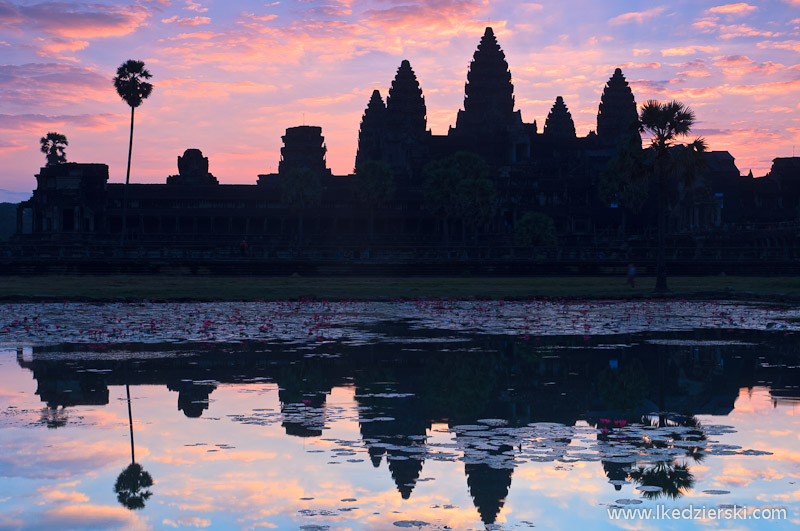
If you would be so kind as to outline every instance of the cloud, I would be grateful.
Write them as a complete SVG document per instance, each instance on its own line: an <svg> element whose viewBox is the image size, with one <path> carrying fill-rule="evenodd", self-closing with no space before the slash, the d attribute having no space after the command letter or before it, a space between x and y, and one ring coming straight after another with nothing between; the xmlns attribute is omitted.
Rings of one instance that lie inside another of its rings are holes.
<svg viewBox="0 0 800 531"><path fill-rule="evenodd" d="M186 6L184 9L198 12L199 13L203 13L208 11L208 8L203 7L200 3L195 2L192 0L186 0Z"/></svg>
<svg viewBox="0 0 800 531"><path fill-rule="evenodd" d="M183 517L176 520L165 519L161 522L165 525L171 526L176 528L180 526L187 527L206 528L211 526L211 521L207 519L203 519L196 517Z"/></svg>
<svg viewBox="0 0 800 531"><path fill-rule="evenodd" d="M59 129L70 127L99 131L107 131L117 127L118 115L107 114L60 115L49 116L42 114L22 114L16 115L0 114L0 131L27 131L34 135L40 134L35 131Z"/></svg>
<svg viewBox="0 0 800 531"><path fill-rule="evenodd" d="M740 55L733 55L731 56L722 56L714 58L715 62L713 64L716 66L726 67L730 67L748 65L752 64L754 62L749 57Z"/></svg>
<svg viewBox="0 0 800 531"><path fill-rule="evenodd" d="M465 31L481 31L485 25L492 25L488 22L484 23L475 20L477 14L484 10L485 4L478 0L418 0L382 9L369 9L362 13L362 21L367 25L377 25L384 31L395 33L403 33L410 31L415 35L434 29L440 35L455 35ZM496 32L506 25L504 23L493 26Z"/></svg>
<svg viewBox="0 0 800 531"><path fill-rule="evenodd" d="M60 63L28 63L19 65L0 65L0 96L6 104L41 106L58 106L76 102L83 102L94 99L111 100L116 97L111 81L111 75L105 77L88 68Z"/></svg>
<svg viewBox="0 0 800 531"><path fill-rule="evenodd" d="M736 3L734 4L727 4L713 7L705 11L708 13L731 15L742 15L751 13L758 10L757 7L744 3Z"/></svg>
<svg viewBox="0 0 800 531"><path fill-rule="evenodd" d="M129 455L129 447L121 440L113 443L104 441L88 444L82 441L72 441L63 436L51 442L57 444L59 453L52 453L49 448L39 447L32 445L22 437L12 437L0 445L0 467L4 468L4 477L39 478L58 478L71 477L79 473L84 474L104 467L116 465L123 467ZM145 455L141 452L150 453L145 449L141 450L137 449L137 453Z"/></svg>
<svg viewBox="0 0 800 531"><path fill-rule="evenodd" d="M686 77L711 77L711 74L708 70L708 68L704 61L700 60L696 60L679 65L683 70L678 72L677 76Z"/></svg>
<svg viewBox="0 0 800 531"><path fill-rule="evenodd" d="M767 49L769 48L786 50L798 52L800 53L800 41L794 40L788 40L784 41L764 41L757 43L757 47L763 49Z"/></svg>
<svg viewBox="0 0 800 531"><path fill-rule="evenodd" d="M692 46L678 47L663 49L661 51L662 56L682 56L696 54L700 52L709 53L719 50L719 47L709 46L696 45Z"/></svg>
<svg viewBox="0 0 800 531"><path fill-rule="evenodd" d="M0 1L0 23L21 32L28 32L32 29L39 30L49 34L64 37L86 39L128 35L146 23L151 14L145 7L137 5L108 6L67 2L46 2L29 5L17 6L6 1Z"/></svg>
<svg viewBox="0 0 800 531"><path fill-rule="evenodd" d="M663 13L667 9L662 6L639 12L631 12L619 15L609 20L609 25L613 26L631 23L641 24L650 19L657 17Z"/></svg>
<svg viewBox="0 0 800 531"><path fill-rule="evenodd" d="M56 528L88 528L99 529L118 528L139 529L144 528L137 514L120 506L108 506L89 504L75 504L45 510L45 519Z"/></svg>
<svg viewBox="0 0 800 531"><path fill-rule="evenodd" d="M207 24L211 23L211 18L206 16L197 16L189 18L179 18L177 15L172 17L163 19L160 21L163 23L174 23L181 26L195 26L200 25Z"/></svg>

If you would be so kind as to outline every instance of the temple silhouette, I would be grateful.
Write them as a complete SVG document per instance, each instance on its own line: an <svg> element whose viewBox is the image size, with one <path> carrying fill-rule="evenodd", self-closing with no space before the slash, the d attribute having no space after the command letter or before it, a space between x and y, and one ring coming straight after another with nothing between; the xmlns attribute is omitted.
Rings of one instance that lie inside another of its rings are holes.
<svg viewBox="0 0 800 531"><path fill-rule="evenodd" d="M385 100L377 89L371 95L361 121L353 175L333 175L325 163L326 147L321 127L306 125L286 129L277 173L258 175L256 185L220 185L200 149L187 149L178 159L178 174L166 177L166 184L131 184L126 195L123 184L109 183L106 164L59 163L40 168L33 197L18 206L16 235L3 251L12 261L47 257L107 264L115 258L147 261L249 258L274 263L366 263L434 265L453 262L490 265L492 271L512 270L522 263L588 264L596 270L603 262L648 264L655 254L656 194L653 185L640 209L599 194L602 176L622 144L640 144L636 98L621 69L615 69L601 90L596 130L579 138L565 98L557 95L541 129L536 120L527 124L515 104L511 71L492 29L487 27L469 65L463 106L446 135L434 135L427 127L427 110L423 90L408 59L401 62ZM668 258L678 269L733 270L738 262L748 267L792 267L800 255L797 226L800 215L800 157L775 159L770 173L761 179L742 175L727 151L709 151L703 172L692 182L674 182L669 193ZM430 206L425 185L428 165L464 152L476 155L486 163L494 195L490 217L475 222L470 212L457 215L436 213ZM356 173L372 160L386 165L394 183L387 198L365 202ZM528 213L539 213L551 219L556 237L547 244L515 241L520 219ZM119 244L124 226L125 246Z"/></svg>

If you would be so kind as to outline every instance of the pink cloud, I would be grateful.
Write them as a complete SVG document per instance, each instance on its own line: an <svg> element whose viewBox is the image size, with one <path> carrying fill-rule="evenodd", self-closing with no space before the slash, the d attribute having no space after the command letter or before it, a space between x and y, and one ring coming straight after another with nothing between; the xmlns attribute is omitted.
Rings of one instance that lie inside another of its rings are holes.
<svg viewBox="0 0 800 531"><path fill-rule="evenodd" d="M696 54L699 52L710 53L719 50L719 47L699 45L694 45L692 46L678 47L663 49L661 51L662 56L682 56Z"/></svg>
<svg viewBox="0 0 800 531"><path fill-rule="evenodd" d="M52 508L45 511L46 518L50 523L62 528L95 528L142 527L142 523L137 514L120 506L106 506L90 504L76 504Z"/></svg>
<svg viewBox="0 0 800 531"><path fill-rule="evenodd" d="M195 2L192 0L187 0L185 9L195 11L199 13L203 13L208 11L208 8L203 7L200 3Z"/></svg>
<svg viewBox="0 0 800 531"><path fill-rule="evenodd" d="M463 32L480 31L484 25L492 25L487 22L480 22L475 20L476 15L485 8L485 4L477 0L418 0L401 5L396 5L383 9L370 9L362 13L363 22L369 25L378 25L382 30L396 33L410 31L415 35L433 30L437 31L438 35L455 35ZM501 27L495 27L495 31L502 31Z"/></svg>
<svg viewBox="0 0 800 531"><path fill-rule="evenodd" d="M728 67L733 67L738 66L749 65L753 63L752 59L746 56L738 55L731 56L723 56L715 58L715 62L713 63L715 66Z"/></svg>
<svg viewBox="0 0 800 531"><path fill-rule="evenodd" d="M788 40L786 41L764 41L757 43L757 47L763 49L767 49L769 48L786 50L800 52L800 41L794 40Z"/></svg>
<svg viewBox="0 0 800 531"><path fill-rule="evenodd" d="M211 22L211 18L204 16L197 16L189 18L179 18L178 16L174 16L169 18L163 19L160 21L163 23L174 23L181 26L195 26L199 25L208 24Z"/></svg>
<svg viewBox="0 0 800 531"><path fill-rule="evenodd" d="M15 131L26 132L33 136L40 135L46 130L59 129L64 129L65 127L97 131L109 131L118 126L118 115L107 114L63 115L49 116L41 114L30 114L16 115L0 114L0 131Z"/></svg>
<svg viewBox="0 0 800 531"><path fill-rule="evenodd" d="M59 106L79 101L83 102L94 99L110 101L116 97L111 81L111 76L105 77L88 68L58 63L28 63L19 65L0 65L0 94L5 104Z"/></svg>
<svg viewBox="0 0 800 531"><path fill-rule="evenodd" d="M662 6L639 12L630 12L619 15L609 20L609 24L613 26L631 23L641 24L648 20L659 16L667 9Z"/></svg>
<svg viewBox="0 0 800 531"><path fill-rule="evenodd" d="M736 3L734 4L727 4L714 7L707 10L708 13L731 15L738 15L749 14L757 10L757 7L744 3Z"/></svg>
<svg viewBox="0 0 800 531"><path fill-rule="evenodd" d="M135 5L125 6L104 6L96 4L86 4L62 2L46 2L24 6L17 6L3 0L0 4L0 21L9 27L24 32L34 28L46 33L63 37L87 39L101 37L120 36L129 34L146 23L151 13L144 7Z"/></svg>

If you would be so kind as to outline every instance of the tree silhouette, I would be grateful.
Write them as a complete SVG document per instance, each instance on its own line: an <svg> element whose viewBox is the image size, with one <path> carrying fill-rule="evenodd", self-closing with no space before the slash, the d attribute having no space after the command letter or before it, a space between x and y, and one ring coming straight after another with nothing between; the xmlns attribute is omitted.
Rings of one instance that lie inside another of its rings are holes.
<svg viewBox="0 0 800 531"><path fill-rule="evenodd" d="M152 76L145 66L143 61L129 59L119 67L113 81L117 93L131 108L131 119L125 188L123 202L123 215L121 245L124 241L126 225L126 216L128 189L130 174L134 125L134 110L152 93L153 85L144 80L150 79Z"/></svg>
<svg viewBox="0 0 800 531"><path fill-rule="evenodd" d="M639 466L630 472L631 479L638 485L660 487L661 491L642 491L642 496L648 499L657 499L661 497L667 497L671 499L678 499L687 493L694 485L694 477L686 464L669 462L664 461L645 466Z"/></svg>
<svg viewBox="0 0 800 531"><path fill-rule="evenodd" d="M45 136L40 139L41 148L41 152L45 154L48 166L65 163L66 161L65 152L65 148L68 144L66 136L56 132L48 132Z"/></svg>
<svg viewBox="0 0 800 531"><path fill-rule="evenodd" d="M607 205L616 204L621 209L623 233L625 229L626 211L639 212L647 199L649 183L645 153L642 149L641 140L637 134L624 137L617 146L617 150L605 169L601 174L598 184L598 195L600 200Z"/></svg>
<svg viewBox="0 0 800 531"><path fill-rule="evenodd" d="M374 240L374 211L376 207L390 199L394 193L395 189L395 184L389 165L383 161L369 160L356 168L355 173L356 177L355 182L356 189L355 191L359 201L369 208L370 214L370 240Z"/></svg>
<svg viewBox="0 0 800 531"><path fill-rule="evenodd" d="M150 474L143 469L139 463L132 463L122 471L117 478L114 488L119 503L131 510L135 510L144 508L146 500L152 496L152 491L146 490L153 485L153 480Z"/></svg>
<svg viewBox="0 0 800 531"><path fill-rule="evenodd" d="M676 147L676 138L688 136L695 121L694 111L678 101L663 103L650 99L642 108L640 115L640 131L651 135L651 143L648 149L652 158L652 171L657 181L658 205L658 235L656 269L656 292L667 292L665 253L665 239L667 226L668 188L670 178L688 178L693 176L702 164L702 155L706 149L705 141L700 138L685 146L685 149L675 152L671 148Z"/></svg>
<svg viewBox="0 0 800 531"><path fill-rule="evenodd" d="M320 174L308 168L294 168L288 172L280 175L281 201L298 211L298 246L302 243L303 225L303 220L306 209L316 206L320 203L322 194L322 180Z"/></svg>
<svg viewBox="0 0 800 531"><path fill-rule="evenodd" d="M465 237L466 226L476 227L488 221L494 213L496 196L494 184L488 179L489 169L485 161L478 155L462 151L442 159L428 163L423 170L424 183L423 188L426 206L430 212L442 219L445 242L449 240L448 227L448 218L453 217L460 218L462 222L462 238Z"/></svg>
<svg viewBox="0 0 800 531"><path fill-rule="evenodd" d="M555 245L557 241L555 227L553 220L545 214L540 212L526 212L516 223L514 229L514 239L516 244L525 246L534 245Z"/></svg>

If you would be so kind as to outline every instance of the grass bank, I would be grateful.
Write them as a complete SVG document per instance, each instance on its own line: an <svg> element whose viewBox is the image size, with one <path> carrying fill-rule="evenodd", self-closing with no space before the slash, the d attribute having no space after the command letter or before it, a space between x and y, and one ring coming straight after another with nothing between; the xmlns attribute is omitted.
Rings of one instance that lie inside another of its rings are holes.
<svg viewBox="0 0 800 531"><path fill-rule="evenodd" d="M0 276L0 299L6 301L43 300L226 300L231 301L254 300L292 300L301 298L374 300L424 298L481 298L498 299L544 297L589 298L653 298L654 277L637 278L636 288L629 288L622 277L331 277L157 276L79 276L45 275L40 276ZM800 301L800 277L749 277L715 276L711 277L673 277L669 279L670 296L678 298L729 298Z"/></svg>

